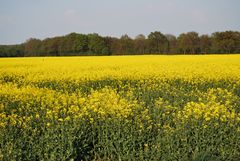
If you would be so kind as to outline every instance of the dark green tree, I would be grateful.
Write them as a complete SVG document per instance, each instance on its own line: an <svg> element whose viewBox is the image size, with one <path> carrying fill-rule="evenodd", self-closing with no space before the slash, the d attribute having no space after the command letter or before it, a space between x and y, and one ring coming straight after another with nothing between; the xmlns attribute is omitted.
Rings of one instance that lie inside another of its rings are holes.
<svg viewBox="0 0 240 161"><path fill-rule="evenodd" d="M40 51L39 53L41 46L41 40L33 38L28 39L25 43L24 48L25 46L24 55L25 56L38 56L40 55Z"/></svg>
<svg viewBox="0 0 240 161"><path fill-rule="evenodd" d="M199 42L199 38L198 33L194 32L190 32L181 34L180 35L177 39L178 43L178 50L180 53L187 54L198 54L200 51Z"/></svg>
<svg viewBox="0 0 240 161"><path fill-rule="evenodd" d="M137 55L138 54L145 54L147 51L147 42L146 37L142 34L140 34L136 36L134 40L134 49Z"/></svg>
<svg viewBox="0 0 240 161"><path fill-rule="evenodd" d="M105 43L104 39L102 37L95 33L91 34L89 34L88 37L88 44L89 54L98 55L109 55L110 52L106 44Z"/></svg>
<svg viewBox="0 0 240 161"><path fill-rule="evenodd" d="M126 34L124 35L122 35L119 42L120 44L120 53L125 54L130 54L134 53L134 44L132 39Z"/></svg>
<svg viewBox="0 0 240 161"><path fill-rule="evenodd" d="M165 36L167 39L168 40L167 51L168 54L175 54L176 52L177 44L177 40L176 36L175 36L171 34L166 34Z"/></svg>
<svg viewBox="0 0 240 161"><path fill-rule="evenodd" d="M88 36L83 34L77 34L74 42L73 47L74 53L77 53L79 55L85 55L88 51Z"/></svg>
<svg viewBox="0 0 240 161"><path fill-rule="evenodd" d="M211 44L212 46L211 38L207 35L203 35L199 37L200 41L200 49L202 54L204 54L211 53Z"/></svg>
<svg viewBox="0 0 240 161"><path fill-rule="evenodd" d="M240 32L228 31L224 31L226 32L216 32L212 34L213 44L213 49L215 52L222 53L234 53L239 52L240 44Z"/></svg>
<svg viewBox="0 0 240 161"><path fill-rule="evenodd" d="M149 45L149 49L150 53L156 53L154 54L158 53L158 54L162 53L166 53L167 51L168 45L168 41L166 37L160 32L158 31L154 31L156 32L151 32L148 36Z"/></svg>

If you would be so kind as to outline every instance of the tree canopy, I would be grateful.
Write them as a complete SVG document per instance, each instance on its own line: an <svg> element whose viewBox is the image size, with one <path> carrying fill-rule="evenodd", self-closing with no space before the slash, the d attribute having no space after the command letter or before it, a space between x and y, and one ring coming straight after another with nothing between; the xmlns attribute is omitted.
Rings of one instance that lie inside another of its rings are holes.
<svg viewBox="0 0 240 161"><path fill-rule="evenodd" d="M240 53L240 32L236 31L232 31L216 32L210 35L200 35L196 32L192 32L182 33L177 37L171 34L164 34L159 31L155 31L146 36L142 34L137 35L134 39L126 34L123 35L119 38L109 36L105 37L101 36L96 33L90 34L69 33L68 35L49 38L42 40L35 38L30 38L25 42L21 44L13 45L0 45L0 57L45 56L69 56L74 55L78 56L85 55L117 55L150 54L195 54L236 53Z"/></svg>

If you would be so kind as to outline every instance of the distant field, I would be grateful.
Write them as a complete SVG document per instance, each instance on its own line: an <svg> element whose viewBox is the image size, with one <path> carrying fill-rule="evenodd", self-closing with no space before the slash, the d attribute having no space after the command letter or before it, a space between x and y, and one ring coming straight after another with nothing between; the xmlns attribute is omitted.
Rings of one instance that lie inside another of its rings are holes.
<svg viewBox="0 0 240 161"><path fill-rule="evenodd" d="M121 56L99 57L49 57L27 58L0 58L0 160L60 160L105 160L234 160L240 160L240 55L201 55L199 56Z"/></svg>

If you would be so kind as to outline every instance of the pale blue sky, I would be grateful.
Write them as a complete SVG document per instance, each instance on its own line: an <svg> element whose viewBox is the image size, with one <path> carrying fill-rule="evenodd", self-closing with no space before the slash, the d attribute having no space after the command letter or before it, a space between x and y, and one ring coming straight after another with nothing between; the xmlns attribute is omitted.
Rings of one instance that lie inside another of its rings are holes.
<svg viewBox="0 0 240 161"><path fill-rule="evenodd" d="M31 37L43 39L47 37L51 37L61 35L65 35L71 32L84 33L98 33L106 37L106 35L120 37L123 33L133 37L141 33L147 36L152 31L160 31L166 34L170 33L176 35L184 32L195 31L201 34L205 33L209 34L215 31L220 31L231 30L240 31L240 0L0 0L0 44L12 44L24 42Z"/></svg>

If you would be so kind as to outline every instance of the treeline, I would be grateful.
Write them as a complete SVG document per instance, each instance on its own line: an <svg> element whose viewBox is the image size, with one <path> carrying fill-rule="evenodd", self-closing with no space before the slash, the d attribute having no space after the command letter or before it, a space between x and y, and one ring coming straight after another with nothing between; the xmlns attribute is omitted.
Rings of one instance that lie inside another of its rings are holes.
<svg viewBox="0 0 240 161"><path fill-rule="evenodd" d="M49 38L42 40L34 38L29 39L25 43L17 45L0 45L0 57L34 56L50 56L91 55L123 55L146 54L198 54L231 53L240 53L240 32L234 31L216 32L210 35L200 35L196 32L181 33L178 37L170 34L164 34L160 32L156 31L150 33L147 37L141 34L137 36L133 39L126 34L119 38L111 37L103 37L95 33L93 34L83 34L73 33L63 36Z"/></svg>

